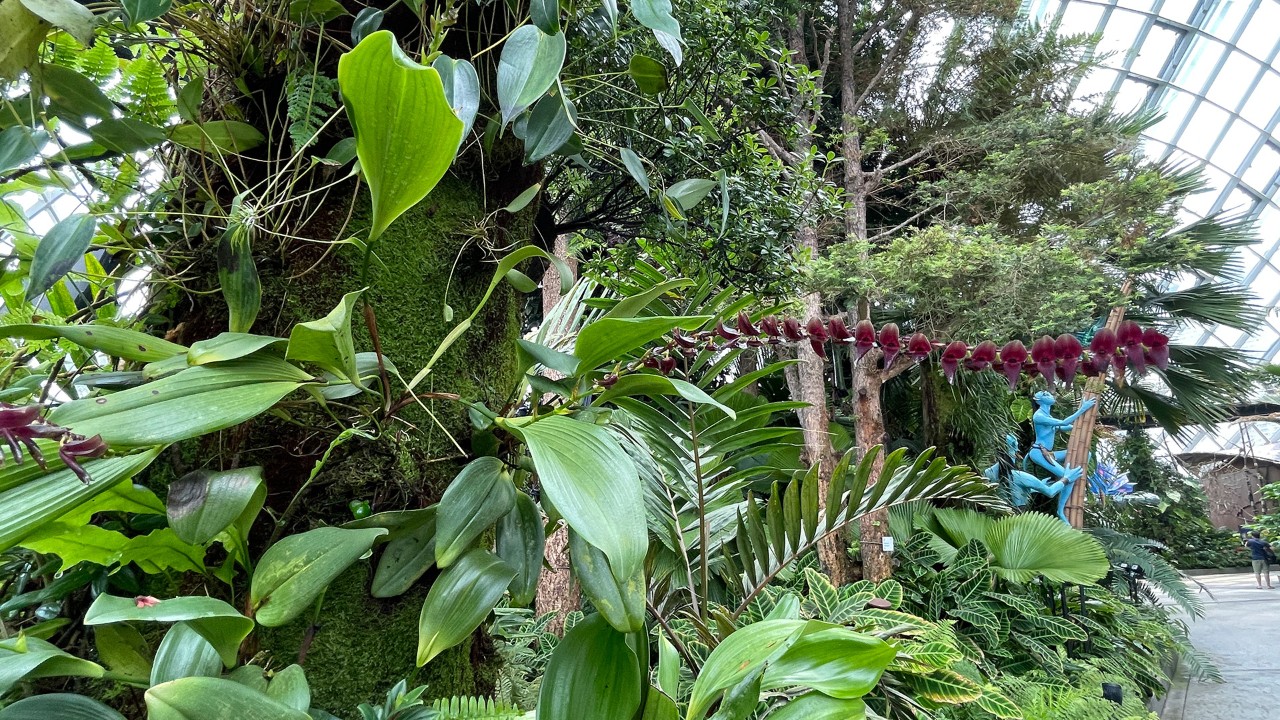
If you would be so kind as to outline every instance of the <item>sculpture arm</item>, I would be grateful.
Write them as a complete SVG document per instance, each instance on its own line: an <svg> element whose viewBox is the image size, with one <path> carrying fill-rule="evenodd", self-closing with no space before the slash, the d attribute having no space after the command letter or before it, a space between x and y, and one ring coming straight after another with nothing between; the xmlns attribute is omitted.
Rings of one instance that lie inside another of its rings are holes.
<svg viewBox="0 0 1280 720"><path fill-rule="evenodd" d="M1066 418L1062 419L1058 424L1065 430L1071 430L1071 424L1085 413L1096 405L1096 400L1089 399L1084 401L1079 409L1074 413Z"/></svg>

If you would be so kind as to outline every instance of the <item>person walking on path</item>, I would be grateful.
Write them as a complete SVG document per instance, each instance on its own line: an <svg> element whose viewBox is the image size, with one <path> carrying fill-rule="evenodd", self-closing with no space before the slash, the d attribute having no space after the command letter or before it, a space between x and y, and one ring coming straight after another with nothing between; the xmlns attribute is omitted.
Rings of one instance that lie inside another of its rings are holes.
<svg viewBox="0 0 1280 720"><path fill-rule="evenodd" d="M1269 562L1269 556L1274 557L1271 544L1261 539L1259 531L1253 531L1245 544L1250 551L1252 564L1258 588L1262 589L1262 578L1265 573L1268 590L1273 588L1270 577Z"/></svg>

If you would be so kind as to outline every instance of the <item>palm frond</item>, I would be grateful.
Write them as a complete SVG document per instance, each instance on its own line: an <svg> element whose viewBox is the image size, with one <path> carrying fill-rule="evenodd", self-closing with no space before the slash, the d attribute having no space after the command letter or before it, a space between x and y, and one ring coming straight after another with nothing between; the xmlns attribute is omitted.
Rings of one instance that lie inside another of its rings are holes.
<svg viewBox="0 0 1280 720"><path fill-rule="evenodd" d="M1141 305L1157 320L1178 325L1197 323L1205 325L1219 324L1242 330L1251 330L1264 320L1266 314L1257 298L1246 288L1237 284L1221 282L1206 282L1181 290L1160 293L1147 297Z"/></svg>
<svg viewBox="0 0 1280 720"><path fill-rule="evenodd" d="M1194 618L1203 615L1204 607L1197 595L1185 583L1186 576L1149 548L1153 541L1120 532L1109 528L1096 527L1085 530L1101 544L1113 566L1123 562L1141 567L1144 572L1146 583L1154 587Z"/></svg>

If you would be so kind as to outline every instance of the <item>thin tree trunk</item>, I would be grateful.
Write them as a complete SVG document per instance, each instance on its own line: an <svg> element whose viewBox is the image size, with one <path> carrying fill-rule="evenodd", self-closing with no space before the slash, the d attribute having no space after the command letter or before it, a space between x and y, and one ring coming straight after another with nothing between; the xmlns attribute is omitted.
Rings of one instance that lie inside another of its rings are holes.
<svg viewBox="0 0 1280 720"><path fill-rule="evenodd" d="M544 570L539 577L535 606L538 614L553 612L557 614L549 623L548 630L558 635L562 634L565 615L581 608L579 589L571 574L568 550L567 525L560 523L546 541L544 556L550 570ZM543 317L545 322L561 298L561 277L553 264L544 275L542 285ZM554 254L566 261L572 271L576 273L578 264L569 256L567 236L561 235L555 239ZM556 371L548 369L548 373L555 379Z"/></svg>
<svg viewBox="0 0 1280 720"><path fill-rule="evenodd" d="M873 349L860 361L852 361L855 382L853 400L856 411L855 431L858 448L864 454L874 447L887 441L882 401L882 389L885 372L878 367L883 355L879 349ZM867 514L861 519L859 531L863 578L878 582L892 575L892 557L883 551L882 538L888 533L888 511L883 509ZM875 458L871 468L871 481L878 481L883 465L883 451Z"/></svg>

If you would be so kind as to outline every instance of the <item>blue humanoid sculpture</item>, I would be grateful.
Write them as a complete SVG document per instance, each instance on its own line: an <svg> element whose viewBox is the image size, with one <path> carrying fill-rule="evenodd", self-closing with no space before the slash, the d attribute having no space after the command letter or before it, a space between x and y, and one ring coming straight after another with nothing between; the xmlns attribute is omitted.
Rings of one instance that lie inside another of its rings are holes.
<svg viewBox="0 0 1280 720"><path fill-rule="evenodd" d="M1035 437L1033 444L1027 455L1027 460L1045 469L1056 479L1062 481L1064 488L1058 492L1057 514L1065 521L1065 504L1071 493L1071 489L1083 474L1083 468L1069 468L1065 466L1066 451L1053 451L1057 433L1071 430L1075 420L1096 404L1092 399L1084 401L1077 412L1063 419L1056 418L1050 413L1056 401L1053 395L1046 391L1040 391L1033 397L1038 407L1032 418Z"/></svg>
<svg viewBox="0 0 1280 720"><path fill-rule="evenodd" d="M1069 486L1062 480L1057 480L1051 483L1022 470L1016 469L1019 456L1018 439L1010 433L1006 436L1007 450L1007 462L998 462L984 471L984 475L994 483L1000 483L1002 474L1007 478L1011 504L1021 509L1029 503L1031 493L1039 493L1051 498L1058 498ZM1065 522L1061 501L1057 515Z"/></svg>

